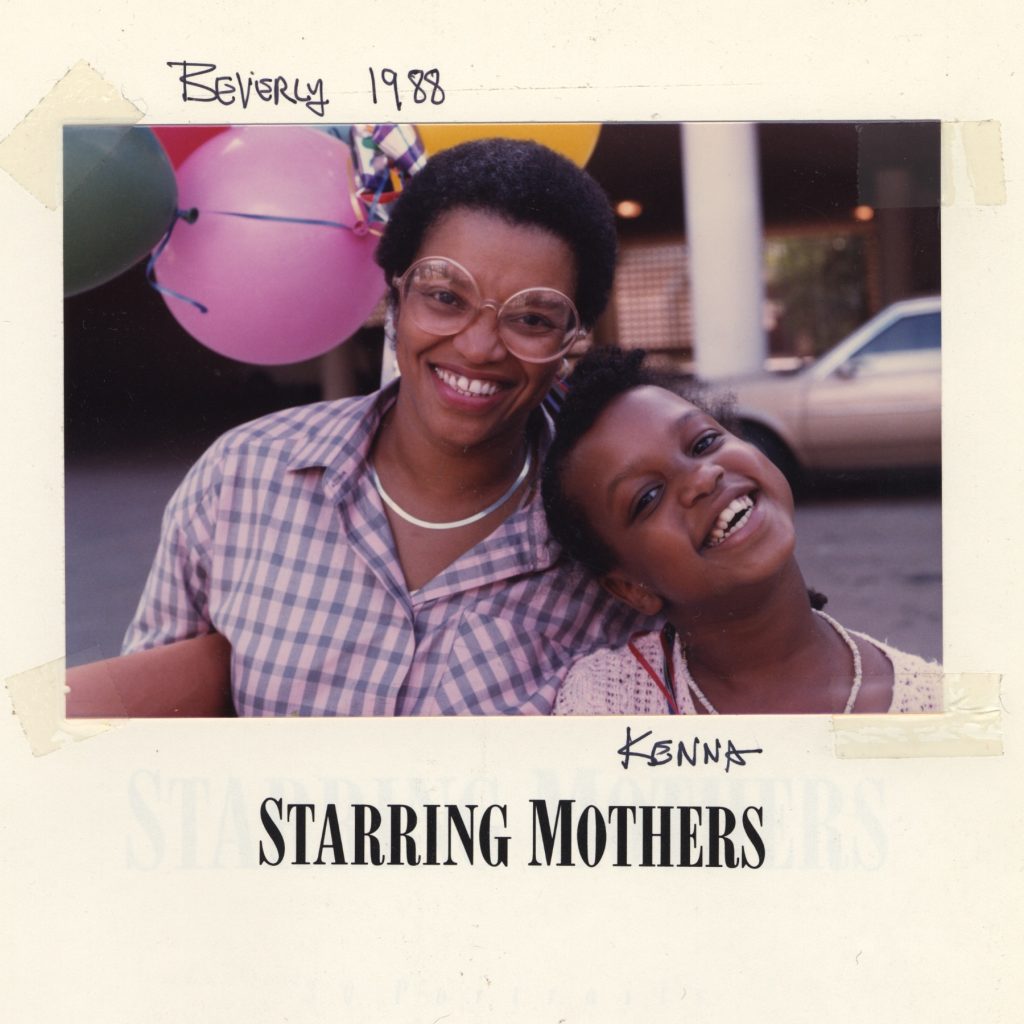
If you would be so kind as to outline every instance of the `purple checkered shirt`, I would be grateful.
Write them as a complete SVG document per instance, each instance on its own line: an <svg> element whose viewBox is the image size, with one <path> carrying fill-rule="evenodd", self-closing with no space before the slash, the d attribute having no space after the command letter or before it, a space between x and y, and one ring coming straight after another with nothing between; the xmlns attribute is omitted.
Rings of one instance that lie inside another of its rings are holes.
<svg viewBox="0 0 1024 1024"><path fill-rule="evenodd" d="M158 553L124 646L125 653L216 630L232 644L232 681L236 709L243 715L547 714L570 663L600 646L621 644L643 623L559 559L536 495L489 536L416 592L408 592L381 502L367 472L372 441L398 384L374 395L286 410L234 429L222 437L192 468L166 508Z"/></svg>

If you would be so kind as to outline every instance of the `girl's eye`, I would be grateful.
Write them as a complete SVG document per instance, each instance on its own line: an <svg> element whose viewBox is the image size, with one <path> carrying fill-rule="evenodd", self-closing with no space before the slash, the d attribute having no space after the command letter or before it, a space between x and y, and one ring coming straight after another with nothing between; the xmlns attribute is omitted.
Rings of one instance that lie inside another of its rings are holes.
<svg viewBox="0 0 1024 1024"><path fill-rule="evenodd" d="M661 485L655 485L646 489L637 497L630 511L630 522L634 521L644 512L656 503L662 490Z"/></svg>
<svg viewBox="0 0 1024 1024"><path fill-rule="evenodd" d="M708 429L697 438L692 447L692 453L695 455L701 455L711 449L722 436L720 431Z"/></svg>

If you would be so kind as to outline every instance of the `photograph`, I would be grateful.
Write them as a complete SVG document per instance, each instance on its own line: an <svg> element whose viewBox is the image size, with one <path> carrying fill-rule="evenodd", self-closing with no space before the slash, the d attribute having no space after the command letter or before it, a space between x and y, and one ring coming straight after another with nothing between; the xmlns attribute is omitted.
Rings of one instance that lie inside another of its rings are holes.
<svg viewBox="0 0 1024 1024"><path fill-rule="evenodd" d="M337 3L94 7L13 1L0 112L4 479L0 747L0 976L8 1015L20 1020L580 1024L656 1020L946 1024L1017 1021L1021 999L1022 693L1015 439L1022 435L1015 297L1023 268L1021 20L1004 0L923 12L906 0L758 8L728 0L674 4L393 4L380 12Z"/></svg>
<svg viewBox="0 0 1024 1024"><path fill-rule="evenodd" d="M126 126L74 125L64 127L66 565L69 715L757 714L942 711L939 122L933 122L840 123ZM699 411L675 436L672 409Z"/></svg>

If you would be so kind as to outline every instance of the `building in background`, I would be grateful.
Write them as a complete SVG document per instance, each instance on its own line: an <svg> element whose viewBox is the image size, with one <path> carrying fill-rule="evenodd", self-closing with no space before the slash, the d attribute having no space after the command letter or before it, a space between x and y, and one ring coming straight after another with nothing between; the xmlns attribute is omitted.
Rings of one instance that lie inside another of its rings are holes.
<svg viewBox="0 0 1024 1024"><path fill-rule="evenodd" d="M881 308L898 299L940 291L939 214L939 122L886 123L778 124L699 126L703 130L747 128L753 139L754 168L743 168L747 188L758 191L743 204L761 218L763 293L761 316L767 353L779 364L820 354ZM684 126L674 124L606 125L587 169L604 185L617 209L622 250L613 306L600 324L594 341L649 348L676 364L692 365L700 342L695 331L691 282L696 272L686 211L702 208L706 195L688 193L683 171ZM723 282L724 296L733 283Z"/></svg>

